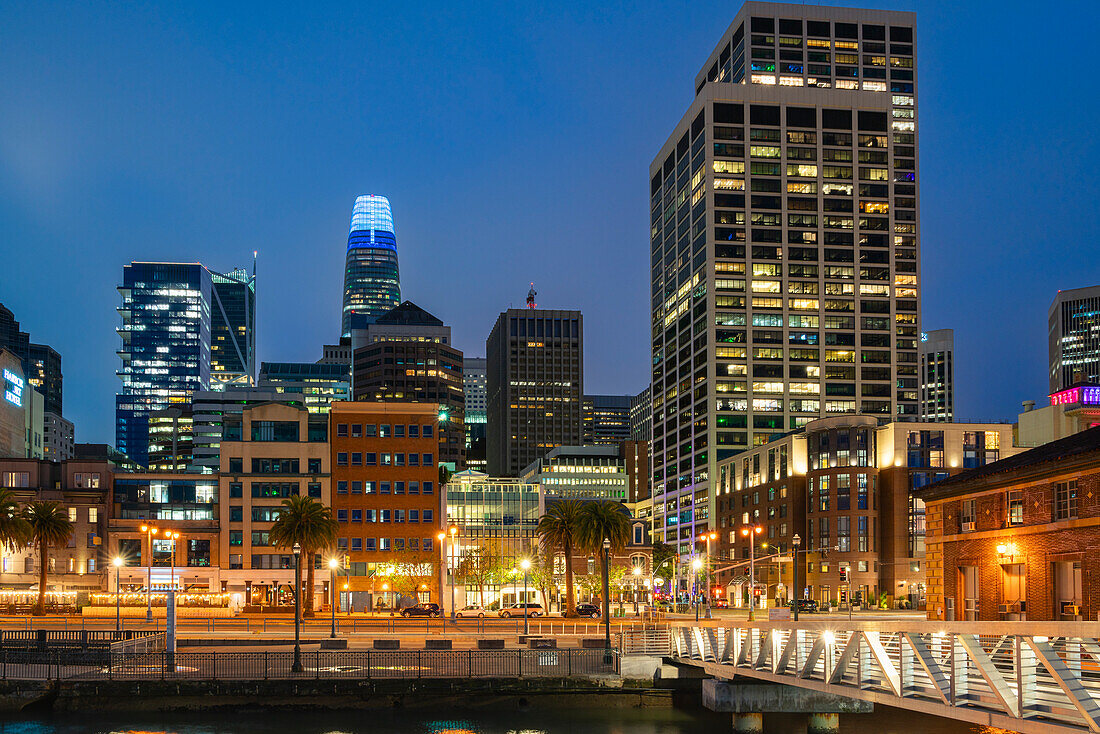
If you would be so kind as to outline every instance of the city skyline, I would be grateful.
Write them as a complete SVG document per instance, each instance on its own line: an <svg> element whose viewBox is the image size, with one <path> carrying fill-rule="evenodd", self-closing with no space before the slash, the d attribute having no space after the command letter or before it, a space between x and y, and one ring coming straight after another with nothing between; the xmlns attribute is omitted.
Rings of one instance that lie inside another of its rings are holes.
<svg viewBox="0 0 1100 734"><path fill-rule="evenodd" d="M407 125L463 101L439 86L440 100L403 111L393 129L378 124L377 137L401 136L393 151L367 145L335 163L354 132L339 125L323 129L305 155L291 147L314 120L289 114L293 94L330 89L321 79L289 78L269 89L254 76L233 77L237 55L211 59L207 44L227 33L242 57L275 54L262 39L215 26L200 12L168 21L188 29L185 54L213 89L199 94L170 72L164 83L183 97L137 110L146 74L175 69L147 39L130 39L130 32L153 18L109 16L98 27L123 34L127 50L154 63L131 79L138 89L119 93L92 87L83 95L65 92L75 82L44 58L38 65L53 75L21 67L38 57L33 47L52 15L4 11L19 37L4 35L5 97L28 101L0 124L0 223L9 234L8 272L28 275L3 281L3 300L31 333L42 334L73 365L77 359L88 368L67 370L66 417L76 422L78 441L111 440L118 268L133 260L235 263L259 249L257 361L315 360L321 344L334 342L340 287L346 202L363 190L385 191L401 210L404 295L454 326L455 346L476 357L499 311L520 303L532 279L546 308L580 308L589 324L585 393L636 393L648 382L646 191L638 181L691 97L684 84L705 60L702 54L729 23L731 8L715 4L677 13L650 3L616 19L619 45L661 49L630 64L604 49L606 22L595 12L540 19L545 35L534 42L539 81L532 89L499 81L509 60L525 43L505 44L494 36L530 21L519 9L464 21L472 33L493 34L492 63L467 46L486 41L479 34L440 51L486 83L485 93L535 107L529 112L463 112L463 126ZM1100 269L1087 259L1087 232L1065 213L1084 208L1096 193L1084 163L1095 157L1082 127L1096 101L1085 99L1081 118L1062 120L1056 104L1028 104L1033 116L1015 123L1011 92L1029 86L1056 101L1070 88L1070 77L1046 78L1038 68L983 67L985 94L971 95L969 80L931 58L974 64L1008 52L994 39L1012 36L1019 13L983 16L982 6L957 9L950 19L915 3L876 3L876 7L916 10L922 67L923 327L956 329L958 419L1013 418L1023 400L1042 400L1045 393L1045 314L1057 291L1100 282ZM268 92L293 119L268 131L265 155L291 174L274 182L230 117L201 118L197 111L218 108L237 90L248 98ZM151 124L183 103L185 135L171 125L129 140L106 131L115 123L95 114L64 122L49 110L48 99L67 99L80 110L98 93L125 127ZM1019 169L1041 181L1057 172L1079 183L1072 191L1027 185L1028 205L1019 207ZM34 265L42 258L68 258L74 267L53 270L51 293L80 295L43 298L46 276L34 277ZM406 83L394 61L395 87L349 71L368 92L391 95ZM446 31L409 16L397 25L424 42ZM52 204L77 186L92 193L62 216ZM954 188L960 170L982 178L981 197ZM320 58L334 85L347 82L336 68L343 46ZM62 38L68 55L94 55L96 41ZM623 89L581 81L593 62ZM160 133L174 138L182 157L154 151ZM414 57L417 41L395 41L398 61ZM1040 17L1032 28L1041 54L1050 48ZM332 30L307 31L303 43L322 45ZM1058 49L1071 68L1086 44ZM547 58L561 36L574 54ZM622 209L624 226L612 227L605 212ZM980 17L982 38L963 32ZM957 323L959 313L985 314L986 318ZM1036 139L1039 145L1021 149L1017 138ZM292 25L292 19L275 18L272 28ZM679 41L658 46L665 32ZM72 247L77 231L87 247ZM959 137L976 128L986 136ZM609 266L621 275L608 283ZM49 121L32 130L30 119Z"/></svg>

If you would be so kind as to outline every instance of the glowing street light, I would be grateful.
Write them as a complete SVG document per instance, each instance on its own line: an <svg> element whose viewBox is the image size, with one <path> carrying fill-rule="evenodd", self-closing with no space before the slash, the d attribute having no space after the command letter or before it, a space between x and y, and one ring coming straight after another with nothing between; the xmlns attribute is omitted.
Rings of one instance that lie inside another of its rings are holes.
<svg viewBox="0 0 1100 734"><path fill-rule="evenodd" d="M152 550L152 537L158 533L158 528L144 524L140 526L141 532L145 533L147 537L147 542L148 554L146 558L147 562L147 586L146 590L147 600L147 622L152 622L151 601L151 572Z"/></svg>

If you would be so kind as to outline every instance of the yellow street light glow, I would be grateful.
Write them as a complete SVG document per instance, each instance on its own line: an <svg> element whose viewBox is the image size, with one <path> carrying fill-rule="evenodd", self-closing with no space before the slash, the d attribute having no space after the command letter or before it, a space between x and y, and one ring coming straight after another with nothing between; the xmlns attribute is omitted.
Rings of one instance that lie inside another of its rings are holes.
<svg viewBox="0 0 1100 734"><path fill-rule="evenodd" d="M527 559L523 559L520 564L520 567L525 571L529 570L531 566L531 562Z"/></svg>
<svg viewBox="0 0 1100 734"><path fill-rule="evenodd" d="M113 564L117 567L121 567L123 564L123 559L120 557L116 556L113 560Z"/></svg>
<svg viewBox="0 0 1100 734"><path fill-rule="evenodd" d="M641 574L643 570L639 567L635 567L632 569L632 573L636 576Z"/></svg>
<svg viewBox="0 0 1100 734"><path fill-rule="evenodd" d="M443 541L446 537L446 534L443 532L439 532L436 536L439 541Z"/></svg>
<svg viewBox="0 0 1100 734"><path fill-rule="evenodd" d="M692 565L695 570L697 570L701 568L703 564L701 560L697 558L693 560Z"/></svg>
<svg viewBox="0 0 1100 734"><path fill-rule="evenodd" d="M826 645L830 645L834 644L835 640L835 634L831 631L827 630L822 632L821 637L823 641Z"/></svg>
<svg viewBox="0 0 1100 734"><path fill-rule="evenodd" d="M339 565L339 561L335 558L330 558L329 563L329 568L335 570Z"/></svg>

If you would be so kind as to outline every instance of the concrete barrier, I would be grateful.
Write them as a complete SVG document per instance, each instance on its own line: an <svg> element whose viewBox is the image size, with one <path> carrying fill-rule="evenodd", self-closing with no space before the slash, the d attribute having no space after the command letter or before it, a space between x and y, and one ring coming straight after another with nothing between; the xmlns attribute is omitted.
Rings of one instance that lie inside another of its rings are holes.
<svg viewBox="0 0 1100 734"><path fill-rule="evenodd" d="M606 646L606 640L603 638L582 638L580 641L580 647L583 649L604 649Z"/></svg>
<svg viewBox="0 0 1100 734"><path fill-rule="evenodd" d="M532 637L527 640L527 647L530 649L557 649L557 640L554 638L538 638Z"/></svg>
<svg viewBox="0 0 1100 734"><path fill-rule="evenodd" d="M477 644L477 648L480 650L487 650L504 649L505 645L505 640L501 639L478 639Z"/></svg>
<svg viewBox="0 0 1100 734"><path fill-rule="evenodd" d="M320 640L320 650L344 650L348 649L348 641L345 639L338 639L328 638Z"/></svg>
<svg viewBox="0 0 1100 734"><path fill-rule="evenodd" d="M396 639L375 639L373 642L373 649L380 650L400 650L400 640Z"/></svg>
<svg viewBox="0 0 1100 734"><path fill-rule="evenodd" d="M429 638L425 640L425 650L452 650L452 639L441 639Z"/></svg>

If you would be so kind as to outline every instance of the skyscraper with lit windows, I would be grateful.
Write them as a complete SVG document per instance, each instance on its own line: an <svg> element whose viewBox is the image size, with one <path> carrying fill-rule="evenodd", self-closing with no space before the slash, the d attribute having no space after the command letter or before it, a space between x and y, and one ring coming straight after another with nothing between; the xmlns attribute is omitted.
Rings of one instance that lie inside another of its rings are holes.
<svg viewBox="0 0 1100 734"><path fill-rule="evenodd" d="M364 195L357 197L354 205L347 248L342 313L342 336L350 336L353 328L370 324L374 319L400 305L400 289L397 246L390 203L386 196Z"/></svg>
<svg viewBox="0 0 1100 734"><path fill-rule="evenodd" d="M884 421L916 419L918 407L919 259L915 17L913 13L746 1L695 78L693 101L651 164L652 446L654 537L690 553L695 535L716 521L716 463L817 419L834 415L865 414Z"/></svg>

